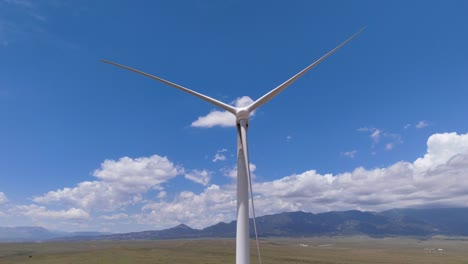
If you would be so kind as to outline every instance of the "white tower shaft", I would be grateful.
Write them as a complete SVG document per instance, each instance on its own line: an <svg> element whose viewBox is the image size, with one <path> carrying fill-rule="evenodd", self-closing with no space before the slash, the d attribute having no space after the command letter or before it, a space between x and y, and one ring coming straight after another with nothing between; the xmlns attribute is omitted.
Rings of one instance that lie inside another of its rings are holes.
<svg viewBox="0 0 468 264"><path fill-rule="evenodd" d="M244 119L240 119L237 125L238 138L237 147L238 151L237 170L237 218L236 241L236 264L249 264L250 262L249 217L249 196L248 192L249 176L250 172L248 155L247 136L248 120Z"/></svg>

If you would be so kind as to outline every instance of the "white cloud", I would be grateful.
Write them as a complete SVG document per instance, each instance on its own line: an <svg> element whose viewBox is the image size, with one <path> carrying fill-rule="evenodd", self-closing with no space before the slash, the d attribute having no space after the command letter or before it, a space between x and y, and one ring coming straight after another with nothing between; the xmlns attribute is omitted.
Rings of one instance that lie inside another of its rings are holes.
<svg viewBox="0 0 468 264"><path fill-rule="evenodd" d="M314 170L288 176L275 180L254 183L253 187L257 211L257 215L261 215L298 210L313 212L353 209L378 211L392 208L434 206L466 206L468 202L468 134L445 133L433 135L427 140L427 153L413 162L401 161L387 167L369 169L358 167L352 171L335 174L321 174ZM159 184L172 178L180 171L165 158L158 156L148 158L134 159L124 158L118 161L107 161L94 173L98 180L93 182L83 182L72 188L66 188L35 198L36 202L54 202L61 206L70 206L64 210L52 210L44 206L34 205L16 207L19 214L44 221L48 219L91 221L90 210L111 211L108 215L100 216L101 219L110 220L115 224L131 219L139 223L159 228L171 227L179 223L184 223L196 228L200 228L223 221L228 222L234 220L236 215L236 187L235 182L223 186L211 185L201 177L196 179L207 186L201 193L186 191L168 195ZM152 200L146 199L137 206L142 205L140 213L133 215L119 209L140 200L142 192L150 190L160 191ZM229 176L236 179L236 169L224 172ZM145 177L148 173L156 175L156 179ZM255 165L251 164L251 170L255 171ZM128 174L136 175L132 179ZM135 181L141 183L132 183L131 179Z"/></svg>
<svg viewBox="0 0 468 264"><path fill-rule="evenodd" d="M223 148L223 149L217 151L217 152L214 157L212 161L215 162L220 161L224 161L226 160L226 156L222 153L227 152L227 149Z"/></svg>
<svg viewBox="0 0 468 264"><path fill-rule="evenodd" d="M157 196L157 198L162 199L166 197L167 196L167 192L165 191L161 191Z"/></svg>
<svg viewBox="0 0 468 264"><path fill-rule="evenodd" d="M370 133L370 137L373 141L374 144L378 143L380 141L381 133L382 131L379 129L371 127L372 128L367 127L363 127L358 129L359 132L368 132Z"/></svg>
<svg viewBox="0 0 468 264"><path fill-rule="evenodd" d="M427 127L429 125L426 121L422 120L423 121L419 121L415 126L416 128L421 129Z"/></svg>
<svg viewBox="0 0 468 264"><path fill-rule="evenodd" d="M94 171L93 175L103 180L110 182L118 182L126 185L131 188L137 188L141 186L156 185L164 182L177 175L177 170L172 163L166 157L162 157L157 155L152 156L133 159L128 157L121 158L117 161L111 160L107 160L102 163L100 169Z"/></svg>
<svg viewBox="0 0 468 264"><path fill-rule="evenodd" d="M130 217L127 214L123 213L118 213L120 214L104 215L103 215L99 217L105 220L115 220L126 219Z"/></svg>
<svg viewBox="0 0 468 264"><path fill-rule="evenodd" d="M234 167L230 169L224 171L224 175L228 177L233 179L237 179L237 167ZM249 166L251 174L252 179L255 179L256 175L255 176L254 172L256 169L256 165L252 163L250 163Z"/></svg>
<svg viewBox="0 0 468 264"><path fill-rule="evenodd" d="M212 110L208 115L200 117L190 125L193 127L206 127L210 128L216 126L227 127L231 127L236 125L235 121L235 116L231 113L224 111Z"/></svg>
<svg viewBox="0 0 468 264"><path fill-rule="evenodd" d="M208 184L211 179L211 172L210 172L206 170L194 170L188 173L185 173L185 178L194 182L201 184L205 186Z"/></svg>
<svg viewBox="0 0 468 264"><path fill-rule="evenodd" d="M385 150L390 150L394 148L397 144L402 144L403 142L401 135L399 134L384 132L384 130L372 127L364 127L357 129L357 131L362 132L366 132L370 134L370 137L372 141L372 147L374 150L376 146L381 142L385 145ZM370 154L375 155L378 153L374 151ZM404 127L407 128L407 126Z"/></svg>
<svg viewBox="0 0 468 264"><path fill-rule="evenodd" d="M8 200L6 196L3 192L0 192L0 204L6 203Z"/></svg>
<svg viewBox="0 0 468 264"><path fill-rule="evenodd" d="M374 143L375 143L379 142L380 138L380 135L381 131L377 129L376 129L371 133L370 137L373 139Z"/></svg>
<svg viewBox="0 0 468 264"><path fill-rule="evenodd" d="M351 151L343 152L342 155L350 158L354 158L357 153L357 150L353 150Z"/></svg>
<svg viewBox="0 0 468 264"><path fill-rule="evenodd" d="M70 220L86 220L90 218L89 214L83 210L78 208L73 208L66 210L61 210L57 211L51 210L46 209L46 207L32 204L33 205L25 205L17 206L16 209L20 211L20 214L30 217L34 219Z"/></svg>
<svg viewBox="0 0 468 264"><path fill-rule="evenodd" d="M228 187L224 189L214 184L206 188L202 193L198 194L187 191L182 192L177 195L173 201L169 202L151 203L144 206L141 214L136 217L138 222L142 224L150 224L160 228L173 226L177 224L183 223L195 228L200 228L223 221L232 220L236 214L236 206L235 189Z"/></svg>
<svg viewBox="0 0 468 264"><path fill-rule="evenodd" d="M154 155L155 156L132 159L125 156L117 161L111 160L107 160L102 163L100 169L94 171L93 174L99 180L82 182L73 188L65 188L58 190L49 192L43 196L35 197L34 201L38 203L55 203L64 204L81 208L87 211L95 210L110 211L123 207L130 204L134 204L142 200L142 195L150 190L165 182L179 174L181 169L179 169L165 157Z"/></svg>
<svg viewBox="0 0 468 264"><path fill-rule="evenodd" d="M353 209L378 211L394 208L430 206L466 206L468 202L468 182L466 173L468 169L468 134L460 135L454 133L434 134L428 139L426 155L413 162L402 161L383 168L367 169L359 167L350 172L346 172L338 174L321 174L312 170L271 181L255 183L253 187L255 198L257 214L261 215L298 210L313 212L320 212L334 210L348 210ZM211 185L199 194L185 191L180 193L173 201L167 202L151 203L145 206L142 214L137 217L141 223L154 223L159 226L172 226L178 223L185 223L195 227L204 227L221 221L228 222L235 219L235 183L224 186ZM229 176L235 176L235 170L230 170Z"/></svg>
<svg viewBox="0 0 468 264"><path fill-rule="evenodd" d="M226 160L226 156L225 155L220 153L216 153L212 161L215 162L220 161L224 161Z"/></svg>
<svg viewBox="0 0 468 264"><path fill-rule="evenodd" d="M435 134L429 137L427 144L427 152L422 158L418 158L414 163L416 167L419 171L432 171L436 169L449 163L453 165L454 162L459 161L461 157L468 154L468 134L459 135L455 133L443 133L441 134Z"/></svg>
<svg viewBox="0 0 468 264"><path fill-rule="evenodd" d="M196 121L192 122L191 127L205 127L210 128L215 126L228 127L232 127L236 125L236 120L235 116L231 113L226 111L212 110L208 115L199 117ZM242 107L250 105L254 101L250 97L246 96L238 98L232 103L237 107ZM251 116L255 115L252 111Z"/></svg>
<svg viewBox="0 0 468 264"><path fill-rule="evenodd" d="M272 208L276 205L294 210L317 211L352 209L379 210L402 207L423 206L434 204L450 206L465 206L468 202L468 183L465 172L468 171L468 134L463 135L451 134L437 134L430 137L428 141L428 150L426 155L412 163L402 161L388 167L369 170L362 168L358 168L351 172L334 175L329 174L321 175L312 170L298 175L294 175L270 182L260 183L255 186L257 191L262 194L263 198L273 203Z"/></svg>

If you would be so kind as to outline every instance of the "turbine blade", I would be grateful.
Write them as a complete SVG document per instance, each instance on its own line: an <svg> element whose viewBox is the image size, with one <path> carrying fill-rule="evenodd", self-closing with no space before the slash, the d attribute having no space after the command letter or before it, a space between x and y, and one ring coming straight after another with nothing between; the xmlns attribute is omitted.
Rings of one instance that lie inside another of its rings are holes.
<svg viewBox="0 0 468 264"><path fill-rule="evenodd" d="M188 93L208 102L213 104L225 110L234 114L235 116L236 112L236 108L227 104L210 97L200 93L194 91L182 86L166 80L152 75L139 70L134 69L117 63L106 60L100 60L103 62L109 64L128 70L145 76L150 78L161 82L178 89L184 92Z"/></svg>
<svg viewBox="0 0 468 264"><path fill-rule="evenodd" d="M357 32L336 47L327 53L319 59L302 70L283 83L266 94L254 102L248 107L248 111L251 112L257 108L264 104L270 100L282 91L299 78L311 69L316 66L325 59L347 43L362 32L366 28L362 28Z"/></svg>

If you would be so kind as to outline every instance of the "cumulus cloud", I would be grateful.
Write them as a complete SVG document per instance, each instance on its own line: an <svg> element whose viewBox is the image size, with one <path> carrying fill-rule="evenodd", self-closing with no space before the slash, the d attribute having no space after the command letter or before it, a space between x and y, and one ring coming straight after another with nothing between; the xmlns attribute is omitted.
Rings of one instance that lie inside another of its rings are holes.
<svg viewBox="0 0 468 264"><path fill-rule="evenodd" d="M6 196L3 192L0 192L0 204L6 203L8 200Z"/></svg>
<svg viewBox="0 0 468 264"><path fill-rule="evenodd" d="M426 121L422 120L423 121L419 121L415 126L416 128L421 129L427 127L429 125Z"/></svg>
<svg viewBox="0 0 468 264"><path fill-rule="evenodd" d="M161 227L168 227L182 223L187 224L192 227L199 228L222 221L230 220L234 219L236 212L236 206L235 189L231 187L222 188L214 184L206 188L202 193L198 194L188 191L181 192L175 197L173 201L169 202L150 203L144 206L141 214L137 215L136 219L141 224L149 224Z"/></svg>
<svg viewBox="0 0 468 264"><path fill-rule="evenodd" d="M45 207L32 204L33 205L23 205L17 206L16 210L18 210L20 214L27 216L35 220L38 219L64 220L85 220L89 219L90 215L82 209L77 208L73 208L66 210L49 210Z"/></svg>
<svg viewBox="0 0 468 264"><path fill-rule="evenodd" d="M427 144L427 151L423 158L418 158L414 163L420 171L432 171L441 166L443 166L450 162L452 165L454 161L458 160L468 154L468 134L459 135L455 133L445 133L441 134L435 134L429 137Z"/></svg>
<svg viewBox="0 0 468 264"><path fill-rule="evenodd" d="M220 161L224 161L226 160L226 156L223 153L227 152L227 149L223 148L223 149L217 151L217 152L213 158L212 161L215 162Z"/></svg>
<svg viewBox="0 0 468 264"><path fill-rule="evenodd" d="M413 162L401 161L387 167L367 169L360 166L352 171L335 174L325 174L310 170L269 181L257 182L253 186L257 215L261 215L298 210L313 212L354 209L379 211L394 208L439 206L466 206L468 202L468 134L445 133L432 135L427 141L427 153ZM209 184L209 180L204 180L202 171L198 171L194 178L207 187L201 192L184 191L168 196L160 184L170 179L182 171L178 169L166 158L155 155L151 157L135 159L123 158L117 161L105 161L100 168L93 173L97 180L92 182L83 182L72 188L66 188L48 193L33 200L39 203L58 203L59 206L68 205L67 209L59 210L52 210L41 205L16 206L20 213L33 219L45 220L49 219L68 220L89 220L91 210L107 211L112 212L99 218L115 222L131 219L138 223L161 228L170 227L183 222L198 229L221 221L228 222L234 220L236 215L236 187L235 182L224 185ZM142 210L135 215L129 215L129 211L119 211L125 206L139 202ZM152 189L160 193L153 198L142 201L142 193ZM225 170L227 176L236 178L236 169ZM251 170L255 172L255 165L251 164Z"/></svg>
<svg viewBox="0 0 468 264"><path fill-rule="evenodd" d="M184 174L185 178L194 182L207 186L209 182L211 179L211 172L210 172L206 170L194 170L192 171Z"/></svg>
<svg viewBox="0 0 468 264"><path fill-rule="evenodd" d="M313 170L297 175L290 176L270 182L259 183L255 186L258 193L261 193L263 198L273 202L272 207L276 204L294 210L317 211L350 209L383 210L392 208L405 207L425 206L435 204L450 206L462 206L468 203L468 182L464 172L468 171L468 134L463 135L451 134L437 134L430 137L427 144L428 148L425 156L412 163L402 161L385 168L370 169L358 168L353 171L334 175L328 174L322 175Z"/></svg>
<svg viewBox="0 0 468 264"><path fill-rule="evenodd" d="M134 204L141 201L143 194L174 177L180 173L178 168L165 157L156 155L149 157L145 157L133 159L128 157L124 157L116 161L112 160L107 160L102 163L100 169L94 171L93 174L99 180L81 182L75 187L51 191L42 196L36 197L33 200L38 203L58 203L81 208L87 211L95 210L110 211L123 207L130 204Z"/></svg>
<svg viewBox="0 0 468 264"><path fill-rule="evenodd" d="M321 174L314 170L288 176L276 180L256 183L253 186L257 212L260 215L299 210L314 212L320 212L334 210L347 210L354 209L379 211L393 208L439 206L466 206L468 202L468 184L466 172L468 171L468 134L445 133L432 135L427 142L427 154L413 162L401 161L387 167L370 169L359 167L352 171L336 174ZM186 223L196 227L202 227L222 221L230 221L235 219L235 183L224 186L211 185L198 195L192 192L182 192L171 201L147 204L138 220L143 223L155 222L159 225L173 225L179 223ZM230 170L230 176L235 176L234 170Z"/></svg>
<svg viewBox="0 0 468 264"><path fill-rule="evenodd" d="M208 115L199 117L190 125L193 127L206 127L208 128L216 126L227 127L232 127L236 125L236 120L235 116L231 113L226 111L212 110ZM246 96L238 98L232 103L237 107L242 107L250 105L254 101L250 97ZM251 116L255 115L252 111Z"/></svg>

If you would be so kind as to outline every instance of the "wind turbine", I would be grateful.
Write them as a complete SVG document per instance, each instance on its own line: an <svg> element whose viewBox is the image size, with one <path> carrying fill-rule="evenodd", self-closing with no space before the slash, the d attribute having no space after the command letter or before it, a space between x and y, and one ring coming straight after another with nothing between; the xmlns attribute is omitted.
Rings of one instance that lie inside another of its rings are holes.
<svg viewBox="0 0 468 264"><path fill-rule="evenodd" d="M236 116L237 136L237 211L236 248L236 264L250 264L249 227L249 183L251 179L249 164L247 134L250 113L270 100L307 72L347 43L363 31L364 27L333 49L286 81L261 97L246 107L235 107L210 97L169 81L135 69L113 62L106 60L100 60L103 62L137 73L166 84L182 91L188 93L217 106L231 113Z"/></svg>

